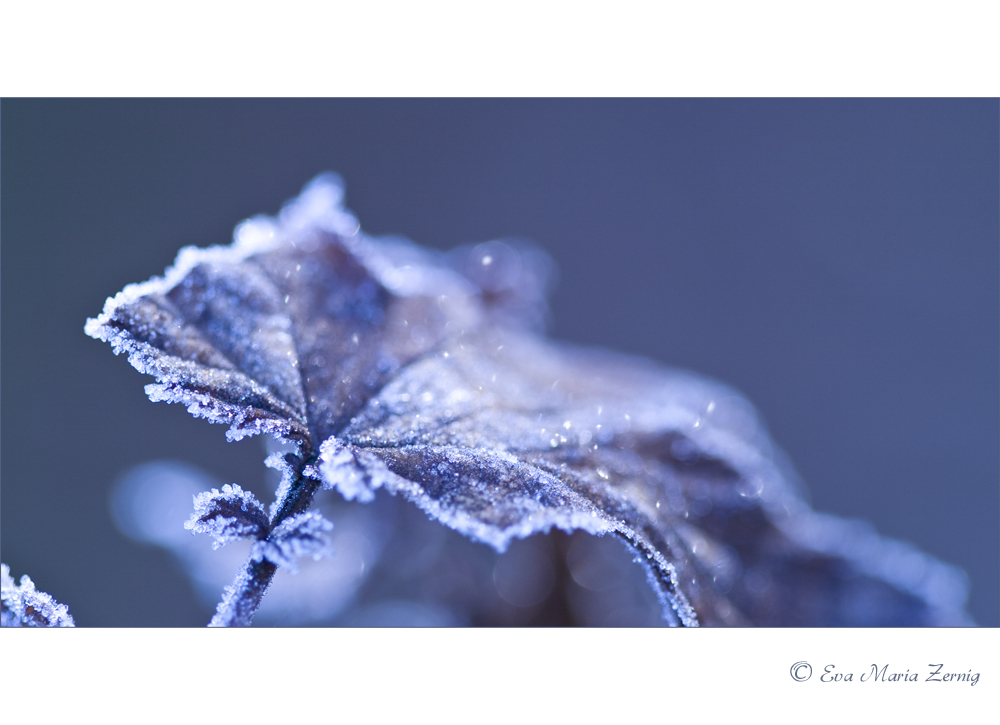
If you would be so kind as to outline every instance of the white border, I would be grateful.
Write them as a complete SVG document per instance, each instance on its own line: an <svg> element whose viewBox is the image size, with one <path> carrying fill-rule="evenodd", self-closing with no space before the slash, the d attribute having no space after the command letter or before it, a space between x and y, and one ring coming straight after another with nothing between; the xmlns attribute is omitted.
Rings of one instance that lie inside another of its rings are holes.
<svg viewBox="0 0 1000 725"><path fill-rule="evenodd" d="M39 722L69 722L95 715L107 723L237 722L244 720L293 723L302 715L338 722L571 722L672 721L692 714L700 722L724 722L724 718L781 722L796 721L842 723L845 716L869 713L872 722L977 722L1000 706L1000 630L863 630L463 629L77 630L2 630L0 679L4 684L5 715L29 715ZM919 674L916 682L859 681L872 665ZM926 682L931 663L944 663L944 671L979 673L978 682ZM810 662L813 674L807 682L795 682L789 670L798 661ZM827 665L834 665L833 673L853 672L852 682L820 682Z"/></svg>
<svg viewBox="0 0 1000 725"><path fill-rule="evenodd" d="M138 4L119 0L97 0L87 3L53 0L41 3L5 3L3 41L0 45L0 94L7 96L89 95L102 96L484 96L732 96L759 95L1000 96L999 5L972 0L933 3L916 0L762 1L651 2L630 0L598 4L543 0L472 3L449 0L351 2L292 0L279 4L252 1L179 0Z"/></svg>

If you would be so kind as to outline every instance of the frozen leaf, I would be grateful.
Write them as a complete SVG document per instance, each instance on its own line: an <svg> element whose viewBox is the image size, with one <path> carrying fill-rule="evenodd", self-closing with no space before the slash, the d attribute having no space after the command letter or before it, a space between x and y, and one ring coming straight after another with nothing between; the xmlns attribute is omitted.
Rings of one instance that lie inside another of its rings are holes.
<svg viewBox="0 0 1000 725"><path fill-rule="evenodd" d="M257 562L266 559L279 566L283 566L294 572L298 570L296 558L308 556L318 559L331 553L330 541L325 534L333 529L333 525L318 512L310 511L287 519L273 529L267 539L256 542L250 556Z"/></svg>
<svg viewBox="0 0 1000 725"><path fill-rule="evenodd" d="M214 488L209 492L197 494L194 498L195 511L184 527L196 533L210 534L215 540L214 548L239 539L256 539L266 534L268 527L268 518L263 507L251 492L242 490L238 484L224 485L221 492Z"/></svg>
<svg viewBox="0 0 1000 725"><path fill-rule="evenodd" d="M16 585L10 574L9 567L3 563L0 567L0 624L5 627L74 627L75 625L66 605L58 603L47 593L37 590L31 579L26 575L21 576L20 585Z"/></svg>
<svg viewBox="0 0 1000 725"><path fill-rule="evenodd" d="M370 397L404 367L441 344L454 328L474 324L469 297L475 290L458 275L435 266L429 256L410 246L376 244L352 232L347 216L323 205L336 199L330 180L320 177L277 220L255 219L240 225L232 248L184 249L165 277L129 287L107 303L101 316L86 323L89 335L110 342L116 353L126 353L134 367L157 378L146 390L151 399L185 404L193 415L230 425L229 439L266 432L299 445L305 457L358 413Z"/></svg>
<svg viewBox="0 0 1000 725"><path fill-rule="evenodd" d="M540 336L552 267L543 254L522 244L493 242L441 255L398 240L372 240L340 205L342 191L334 176L315 180L275 218L258 217L238 226L232 247L183 251L164 277L125 288L85 328L157 381L146 388L151 399L182 403L195 415L229 425L229 439L267 432L296 449L268 460L284 474L278 497L248 564L226 596L214 623L247 623L257 604L241 606L240 591L252 589L258 602L276 566L318 551L321 527L305 515L316 487L336 489L347 499L370 502L379 488L401 495L443 524L503 552L512 540L555 528L618 537L628 545L660 600L665 620L682 625L924 625L965 623L963 574L908 547L883 540L860 525L814 514L794 491L793 476L745 399L724 385L625 356L553 343Z"/></svg>

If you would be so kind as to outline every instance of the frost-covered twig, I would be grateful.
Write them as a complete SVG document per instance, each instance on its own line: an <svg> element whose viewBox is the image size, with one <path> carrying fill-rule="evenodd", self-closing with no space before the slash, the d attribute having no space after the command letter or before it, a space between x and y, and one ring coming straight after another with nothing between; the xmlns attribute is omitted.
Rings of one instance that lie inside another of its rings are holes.
<svg viewBox="0 0 1000 725"><path fill-rule="evenodd" d="M23 575L17 586L10 575L9 567L4 563L0 567L0 625L7 627L74 627L75 623L66 605L59 603L47 593L37 590L29 576Z"/></svg>
<svg viewBox="0 0 1000 725"><path fill-rule="evenodd" d="M207 533L215 538L215 548L237 539L251 539L255 541L249 557L232 585L227 587L210 626L249 626L279 565L297 572L296 558L303 556L319 558L330 551L330 544L326 535L334 526L320 514L306 511L318 484L301 475L302 467L295 456L269 458L269 464L282 470L283 478L273 510L275 515L269 521L260 502L249 492L234 484L199 494L194 498L195 512L185 526L197 533Z"/></svg>

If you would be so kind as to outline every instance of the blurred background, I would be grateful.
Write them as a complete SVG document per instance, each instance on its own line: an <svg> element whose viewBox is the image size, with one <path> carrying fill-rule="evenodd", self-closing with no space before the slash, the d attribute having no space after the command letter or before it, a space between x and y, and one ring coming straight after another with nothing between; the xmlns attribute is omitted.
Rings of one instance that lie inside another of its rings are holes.
<svg viewBox="0 0 1000 725"><path fill-rule="evenodd" d="M534 241L553 255L561 274L552 299L551 334L558 339L619 349L714 377L745 392L795 465L817 510L871 521L882 534L908 541L969 573L971 615L980 625L1000 625L1000 428L997 364L1000 357L1000 104L994 100L5 100L0 105L0 285L2 385L0 555L16 579L27 573L86 626L202 626L215 606L185 572L195 559L154 545L155 522L139 533L126 515L131 495L159 476L173 476L173 489L236 482L271 500L261 441L225 442L224 428L191 418L182 407L149 403L140 374L81 329L122 286L162 273L182 245L228 244L235 223L256 213L273 213L319 171L335 170L346 180L347 204L370 235L395 233L436 249L512 235ZM453 543L492 574L489 623L554 623L546 599L559 572L530 573L533 548L559 548L570 562L594 541L557 536L524 542L500 560L481 544ZM385 497L364 513L329 499L330 517L370 557L334 570L346 588L394 549L382 520L417 532L431 552L449 532ZM348 602L293 622L465 624L432 605L418 606L416 588L405 598L370 591L364 611ZM581 623L643 622L640 614L617 620L614 611L641 611L641 585L632 600L607 605L593 572L573 569L572 620ZM580 561L615 563L624 552L602 545ZM530 572L516 582L504 572Z"/></svg>

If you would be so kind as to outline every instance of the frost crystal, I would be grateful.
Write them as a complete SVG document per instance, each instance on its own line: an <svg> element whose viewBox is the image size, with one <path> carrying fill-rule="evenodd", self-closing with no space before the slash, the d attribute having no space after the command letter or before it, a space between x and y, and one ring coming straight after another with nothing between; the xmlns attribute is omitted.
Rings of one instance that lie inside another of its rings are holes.
<svg viewBox="0 0 1000 725"><path fill-rule="evenodd" d="M288 518L276 527L266 539L255 542L251 555L252 560L260 562L265 559L275 564L286 568L293 572L298 570L296 558L307 556L318 559L331 553L331 545L326 533L333 530L333 525L317 512L311 511Z"/></svg>
<svg viewBox="0 0 1000 725"><path fill-rule="evenodd" d="M217 548L227 543L241 539L257 538L267 531L268 519L263 507L251 492L242 490L238 484L224 485L222 491L213 488L210 492L198 493L194 498L195 511L184 526L196 533L210 534L215 540L212 548Z"/></svg>
<svg viewBox="0 0 1000 725"><path fill-rule="evenodd" d="M251 561L293 567L297 557L325 552L328 521L306 511L316 487L338 490L346 499L370 503L380 487L404 497L443 525L503 552L513 541L555 529L612 535L623 541L643 568L669 623L686 625L911 626L965 624L963 574L924 555L871 533L859 538L856 524L814 514L797 494L793 475L746 399L724 385L625 356L554 343L541 337L552 265L542 252L518 243L493 242L438 255L397 239L370 239L343 207L340 180L327 174L313 182L275 218L259 217L239 225L232 246L183 250L165 276L125 288L85 328L156 380L145 389L152 400L183 404L194 415L227 425L230 440L266 432L295 449L268 459L283 477L269 523L260 504L235 486L199 496L189 528L212 534L219 544L237 538L255 538ZM219 612L240 606L245 624L257 606L240 602L241 586L261 597L270 579L243 571Z"/></svg>
<svg viewBox="0 0 1000 725"><path fill-rule="evenodd" d="M3 563L0 567L0 624L5 627L74 627L75 625L66 605L57 603L49 594L37 590L33 582L27 575L22 575L19 587L11 577L9 567Z"/></svg>

